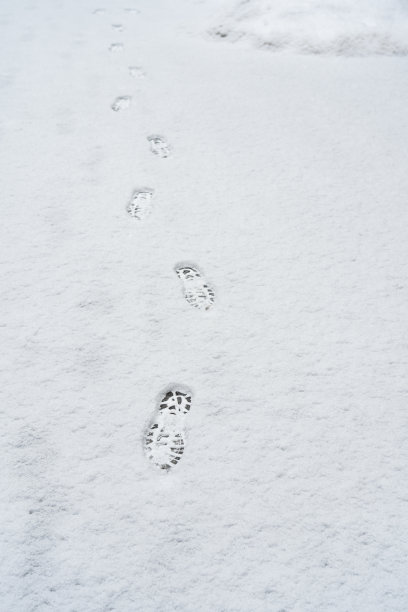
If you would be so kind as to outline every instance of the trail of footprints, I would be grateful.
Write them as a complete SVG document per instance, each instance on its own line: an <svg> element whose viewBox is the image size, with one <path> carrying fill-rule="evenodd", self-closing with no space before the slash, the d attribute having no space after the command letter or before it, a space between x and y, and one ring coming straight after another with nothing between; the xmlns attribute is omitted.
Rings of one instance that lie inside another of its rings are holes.
<svg viewBox="0 0 408 612"><path fill-rule="evenodd" d="M192 400L192 392L187 388L179 386L174 388L167 389L164 395L160 400L149 425L144 435L144 448L147 458L158 468L167 472L175 467L179 462L184 454L185 442L185 418L190 411ZM189 305L199 310L208 310L214 305L215 299L214 291L209 285L196 265L188 264L177 264L174 269L181 282L184 298ZM126 209L129 216L138 221L143 221L151 214L154 193L154 189L147 187L139 187L134 190L128 202ZM146 137L152 154L160 158L168 158L172 152L172 148L164 135L152 134ZM116 113L130 107L132 99L130 95L116 97L110 108ZM136 80L146 76L142 67L134 65L128 67L128 75ZM120 42L110 43L109 49L110 53L118 53L123 51L124 45ZM119 33L123 32L123 25L119 23L111 23L112 30ZM127 13L139 13L138 9L124 8ZM105 9L95 9L94 14L103 14Z"/></svg>

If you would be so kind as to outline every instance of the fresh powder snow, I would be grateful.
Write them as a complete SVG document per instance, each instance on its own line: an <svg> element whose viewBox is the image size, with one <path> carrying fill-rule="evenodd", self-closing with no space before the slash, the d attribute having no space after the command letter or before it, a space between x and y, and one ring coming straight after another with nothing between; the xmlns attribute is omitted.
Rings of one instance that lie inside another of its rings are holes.
<svg viewBox="0 0 408 612"><path fill-rule="evenodd" d="M235 41L240 39L274 51L281 50L318 54L361 55L379 54L384 55L408 55L408 0L247 0L235 3L230 13L222 16L219 24L212 29L212 34Z"/></svg>
<svg viewBox="0 0 408 612"><path fill-rule="evenodd" d="M352 0L248 0L103 0L3 0L0 7L1 265L1 532L0 611L6 612L404 612L408 609L407 324L408 284L408 76L406 2Z"/></svg>

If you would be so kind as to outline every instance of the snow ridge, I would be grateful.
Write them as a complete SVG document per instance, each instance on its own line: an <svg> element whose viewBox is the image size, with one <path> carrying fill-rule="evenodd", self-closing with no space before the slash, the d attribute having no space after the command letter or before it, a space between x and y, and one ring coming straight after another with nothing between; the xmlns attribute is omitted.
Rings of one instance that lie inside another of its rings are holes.
<svg viewBox="0 0 408 612"><path fill-rule="evenodd" d="M211 30L212 35L234 41L245 40L256 46L276 51L289 51L308 54L322 54L352 56L381 55L408 55L408 14L407 5L395 0L377 0L373 2L362 0L355 2L351 0L328 0L324 2L316 0L248 0L239 3L221 24Z"/></svg>

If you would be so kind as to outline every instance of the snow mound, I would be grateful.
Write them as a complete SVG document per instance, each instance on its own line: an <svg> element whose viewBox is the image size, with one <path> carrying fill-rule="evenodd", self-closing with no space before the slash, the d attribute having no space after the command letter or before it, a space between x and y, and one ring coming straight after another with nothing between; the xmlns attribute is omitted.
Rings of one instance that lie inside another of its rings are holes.
<svg viewBox="0 0 408 612"><path fill-rule="evenodd" d="M303 53L343 55L408 55L408 2L403 0L337 0L245 0L238 3L232 11L219 26L212 30L213 35L231 40L246 39L258 46L267 47L275 51L288 50Z"/></svg>

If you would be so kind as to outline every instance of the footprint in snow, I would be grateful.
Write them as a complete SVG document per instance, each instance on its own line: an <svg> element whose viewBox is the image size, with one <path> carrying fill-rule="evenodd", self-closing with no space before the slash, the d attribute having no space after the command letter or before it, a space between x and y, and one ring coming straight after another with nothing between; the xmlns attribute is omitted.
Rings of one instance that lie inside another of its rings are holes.
<svg viewBox="0 0 408 612"><path fill-rule="evenodd" d="M152 202L154 191L153 189L142 187L144 188L139 188L134 191L130 200L127 206L127 211L130 216L138 220L142 220L149 216L151 212L152 206Z"/></svg>
<svg viewBox="0 0 408 612"><path fill-rule="evenodd" d="M106 12L106 9L102 8L98 8L93 11L93 14L97 15L98 14L102 14Z"/></svg>
<svg viewBox="0 0 408 612"><path fill-rule="evenodd" d="M122 24L112 24L112 29L116 30L114 31L122 32L123 30L124 29Z"/></svg>
<svg viewBox="0 0 408 612"><path fill-rule="evenodd" d="M167 141L163 136L155 135L151 135L146 138L150 143L151 151L156 155L162 158L169 157L171 150L170 146Z"/></svg>
<svg viewBox="0 0 408 612"><path fill-rule="evenodd" d="M129 74L134 78L142 78L146 76L145 73L141 67L137 66L129 66Z"/></svg>
<svg viewBox="0 0 408 612"><path fill-rule="evenodd" d="M214 291L210 288L197 268L189 265L177 265L175 270L183 285L183 288L186 301L193 307L203 310L207 310L211 308L215 301Z"/></svg>
<svg viewBox="0 0 408 612"><path fill-rule="evenodd" d="M116 112L123 110L129 107L131 102L131 97L129 96L120 96L122 97L117 97L111 106L112 110Z"/></svg>
<svg viewBox="0 0 408 612"><path fill-rule="evenodd" d="M146 432L144 439L144 446L145 452L150 461L157 467L162 470L168 471L178 464L184 452L185 442L185 417L190 410L192 398L192 394L187 388L181 387L177 387L168 391L161 400L157 408L154 416Z"/></svg>
<svg viewBox="0 0 408 612"><path fill-rule="evenodd" d="M112 43L109 47L109 51L113 53L123 52L124 45L121 43Z"/></svg>

